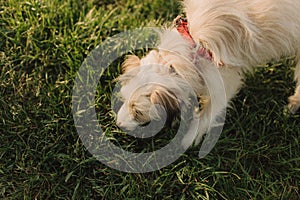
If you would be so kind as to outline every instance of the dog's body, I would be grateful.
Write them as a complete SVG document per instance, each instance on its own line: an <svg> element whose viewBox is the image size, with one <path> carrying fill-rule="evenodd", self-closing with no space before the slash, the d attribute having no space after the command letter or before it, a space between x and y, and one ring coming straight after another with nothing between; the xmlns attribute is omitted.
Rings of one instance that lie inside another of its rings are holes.
<svg viewBox="0 0 300 200"><path fill-rule="evenodd" d="M230 100L238 91L242 84L243 75L245 71L250 71L253 67L281 57L295 55L296 64L295 77L297 85L294 95L289 98L289 109L293 114L300 108L300 1L290 0L253 0L249 1L237 0L185 0L183 4L189 25L189 32L194 41L204 47L211 52L212 61L202 58L197 58L197 62L192 60L195 50L188 40L175 30L167 30L162 36L158 50L154 50L142 59L132 56L124 63L124 73L119 79L122 84L121 93L125 101L118 113L117 122L119 126L129 129L133 129L137 126L159 118L159 113L150 107L154 104L160 104L170 113L174 113L180 106L181 102L187 103L188 98L184 92L187 88L185 81L190 85L199 97L209 96L204 105L199 115L201 120L197 130L196 145L208 128L210 119L215 119L223 111ZM215 83L216 67L223 79L227 99L220 97L220 85ZM189 146L195 137L194 133L188 133L183 141L183 146ZM149 84L145 88L141 85L145 83ZM212 97L215 101L209 101Z"/></svg>

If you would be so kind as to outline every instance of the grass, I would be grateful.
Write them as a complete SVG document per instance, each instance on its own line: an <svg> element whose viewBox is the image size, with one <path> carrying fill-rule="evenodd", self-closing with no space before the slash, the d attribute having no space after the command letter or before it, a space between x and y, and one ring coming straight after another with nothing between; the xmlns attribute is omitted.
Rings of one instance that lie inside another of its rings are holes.
<svg viewBox="0 0 300 200"><path fill-rule="evenodd" d="M70 0L63 1L55 0L50 1L36 0L0 0L0 176L0 199L231 199L300 199L300 147L299 143L300 125L300 117L287 114L284 110L287 98L293 91L292 69L293 61L287 58L278 63L270 63L268 68L262 67L253 75L249 75L245 81L246 85L235 99L227 113L226 124L220 139L211 153L203 159L198 159L199 147L191 148L174 163L158 171L141 174L129 174L112 169L97 161L85 148L77 135L72 116L71 106L72 90L76 73L84 59L90 51L107 38L123 31L145 26L158 26L171 21L180 11L178 1L144 0L97 1L93 0L80 1ZM101 88L97 97L97 109L104 118L100 119L112 134L118 131L107 115L110 101L109 94L112 82L108 81L106 86ZM119 74L118 62L113 70L105 76L109 80L115 78ZM125 137L124 141L128 140L133 147L141 144Z"/></svg>

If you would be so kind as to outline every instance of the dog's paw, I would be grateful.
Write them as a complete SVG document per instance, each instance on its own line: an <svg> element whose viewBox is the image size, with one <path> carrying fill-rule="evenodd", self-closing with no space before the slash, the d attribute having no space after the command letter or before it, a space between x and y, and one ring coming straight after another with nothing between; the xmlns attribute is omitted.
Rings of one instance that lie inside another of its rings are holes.
<svg viewBox="0 0 300 200"><path fill-rule="evenodd" d="M181 142L181 146L185 149L187 149L192 146L194 138L195 137L191 137L191 135L185 135Z"/></svg>
<svg viewBox="0 0 300 200"><path fill-rule="evenodd" d="M181 142L181 146L185 149L187 149L192 146L196 146L201 142L203 138L203 134L199 134L195 136L196 135L189 134L191 135L185 135Z"/></svg>
<svg viewBox="0 0 300 200"><path fill-rule="evenodd" d="M185 149L187 149L192 146L199 133L200 131L201 133L199 126L200 126L200 122L199 118L193 118L190 124L190 126L187 132L184 136L181 142L181 146Z"/></svg>
<svg viewBox="0 0 300 200"><path fill-rule="evenodd" d="M294 114L298 113L296 112L299 111L300 107L300 95L296 94L297 95L294 95L290 97L289 98L289 102L288 107L289 111L293 114Z"/></svg>

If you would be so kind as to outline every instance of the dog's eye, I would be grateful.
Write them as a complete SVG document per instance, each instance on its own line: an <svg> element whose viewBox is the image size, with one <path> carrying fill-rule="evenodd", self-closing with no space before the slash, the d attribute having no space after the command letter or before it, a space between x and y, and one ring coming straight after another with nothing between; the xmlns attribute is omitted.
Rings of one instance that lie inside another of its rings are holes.
<svg viewBox="0 0 300 200"><path fill-rule="evenodd" d="M138 110L134 110L133 115L134 120L140 123L143 123L144 121L144 114L142 112Z"/></svg>
<svg viewBox="0 0 300 200"><path fill-rule="evenodd" d="M137 116L143 116L143 113L141 111L137 110L135 110L135 116L139 117Z"/></svg>
<svg viewBox="0 0 300 200"><path fill-rule="evenodd" d="M150 122L145 122L140 125L140 126L144 127L150 124Z"/></svg>

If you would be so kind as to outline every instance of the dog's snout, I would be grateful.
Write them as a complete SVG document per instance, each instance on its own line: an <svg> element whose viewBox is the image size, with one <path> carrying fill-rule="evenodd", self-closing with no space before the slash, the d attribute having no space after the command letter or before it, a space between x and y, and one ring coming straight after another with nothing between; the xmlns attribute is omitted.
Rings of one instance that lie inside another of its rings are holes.
<svg viewBox="0 0 300 200"><path fill-rule="evenodd" d="M117 122L116 124L119 128L123 129L125 127L122 126L122 122Z"/></svg>
<svg viewBox="0 0 300 200"><path fill-rule="evenodd" d="M116 124L120 129L124 131L128 131L130 129L128 128L127 127L124 123L121 122L117 122Z"/></svg>

